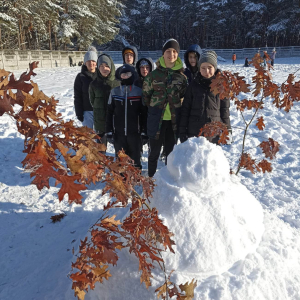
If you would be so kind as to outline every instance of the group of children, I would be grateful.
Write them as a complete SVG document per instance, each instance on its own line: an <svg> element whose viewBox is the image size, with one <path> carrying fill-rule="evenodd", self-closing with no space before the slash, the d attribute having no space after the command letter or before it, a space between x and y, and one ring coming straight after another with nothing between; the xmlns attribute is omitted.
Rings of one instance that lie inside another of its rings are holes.
<svg viewBox="0 0 300 300"><path fill-rule="evenodd" d="M271 61L271 66L274 66L276 54L276 52L275 48L274 48L270 57ZM266 61L267 55L266 57L267 51L263 51L264 66L266 66ZM233 53L232 57L232 61L234 65L237 57L236 54L237 53ZM249 67L249 65L250 65L247 57L245 58L244 67ZM260 53L260 50L258 50L258 53Z"/></svg>
<svg viewBox="0 0 300 300"><path fill-rule="evenodd" d="M122 149L133 159L135 166L141 169L141 156L143 145L148 144L149 148L148 163L148 173L150 177L154 176L162 146L164 147L166 158L172 151L179 138L182 144L190 137L198 136L200 129L207 123L214 121L220 121L226 124L227 128L231 132L229 113L229 100L220 100L219 95L214 95L210 89L211 80L220 72L217 66L217 54L213 51L208 51L201 53L201 48L197 45L193 45L185 52L184 59L187 68L183 69L183 63L179 57L180 47L178 42L174 39L168 39L162 47L162 55L156 63L156 70L151 58L142 58L138 61L138 53L134 46L125 47L122 52L124 64L116 70L112 58L107 54L101 54L98 58L95 49L91 49L84 55L84 64L74 83L74 100L76 116L84 125L94 129L100 137L100 142L106 144L110 141L114 146L116 154ZM210 141L217 144L218 136Z"/></svg>

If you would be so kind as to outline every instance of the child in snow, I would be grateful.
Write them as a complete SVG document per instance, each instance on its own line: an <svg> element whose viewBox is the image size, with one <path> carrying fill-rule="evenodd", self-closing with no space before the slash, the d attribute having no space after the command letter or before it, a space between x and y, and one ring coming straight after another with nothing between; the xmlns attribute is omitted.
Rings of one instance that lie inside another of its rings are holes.
<svg viewBox="0 0 300 300"><path fill-rule="evenodd" d="M81 71L76 77L74 84L74 101L75 111L77 118L83 125L93 129L94 122L93 117L93 108L91 105L89 98L89 86L92 81L97 77L96 68L97 70L97 57L98 59L97 51L95 47L91 46L85 54L84 57L84 63L82 66Z"/></svg>
<svg viewBox="0 0 300 300"><path fill-rule="evenodd" d="M140 160L141 156L141 133L147 139L146 133L147 111L145 106L142 101L142 89L134 85L134 74L135 70L133 66L126 64L121 67L120 71L117 75L117 79L121 81L121 86L112 89L109 97L106 121L106 135L108 142L113 142L114 144L116 157L118 152L123 149L128 156L133 160L136 167L142 169Z"/></svg>
<svg viewBox="0 0 300 300"><path fill-rule="evenodd" d="M249 62L247 57L246 56L245 61L244 67L249 67Z"/></svg>
<svg viewBox="0 0 300 300"><path fill-rule="evenodd" d="M135 80L134 84L139 87L142 88L144 80L147 75L154 70L154 65L153 61L150 57L148 58L142 58L137 62L136 67L138 75L138 79Z"/></svg>
<svg viewBox="0 0 300 300"><path fill-rule="evenodd" d="M94 118L94 129L97 133L101 139L101 143L107 145L105 133L106 113L107 109L107 105L110 93L112 89L120 85L120 82L115 79L115 66L113 61L111 57L107 54L103 54L98 57L97 64L97 78L90 84L89 89L89 96L91 104L93 108Z"/></svg>
<svg viewBox="0 0 300 300"><path fill-rule="evenodd" d="M133 67L134 67L134 78L135 80L138 79L138 74L136 68L136 64L138 60L138 52L136 48L137 47L131 46L129 45L122 49L123 64L127 64ZM116 71L116 78L120 78L120 74L119 73L122 67L121 65Z"/></svg>
<svg viewBox="0 0 300 300"><path fill-rule="evenodd" d="M234 65L236 60L236 55L235 52L232 56L232 59Z"/></svg>
<svg viewBox="0 0 300 300"><path fill-rule="evenodd" d="M213 51L207 51L201 54L200 63L200 72L192 83L188 87L183 100L181 111L181 116L179 130L179 135L181 143L185 142L190 137L198 136L200 130L204 125L213 121L217 121L225 123L231 136L230 114L229 111L230 103L229 99L220 100L219 95L214 95L209 88L212 80L220 70L217 67L217 54ZM213 138L207 138L213 143L217 143L219 138L218 136Z"/></svg>
<svg viewBox="0 0 300 300"><path fill-rule="evenodd" d="M275 47L272 53L271 60L271 65L274 66L275 58L276 54Z"/></svg>
<svg viewBox="0 0 300 300"><path fill-rule="evenodd" d="M184 73L187 76L189 85L191 82L191 81L195 79L199 71L199 61L202 51L199 45L195 44L193 45L191 45L185 53L184 56L184 60L186 67Z"/></svg>
<svg viewBox="0 0 300 300"><path fill-rule="evenodd" d="M165 42L162 51L163 54L156 63L157 68L153 71L144 79L143 88L143 98L148 109L147 128L149 139L150 148L148 160L148 173L149 177L153 177L156 171L158 161L162 145L164 145L166 157L172 152L177 140L177 124L179 120L181 104L181 100L183 97L186 89L187 83L186 77L183 73L183 63L179 57L180 47L178 42L174 39L170 39Z"/></svg>
<svg viewBox="0 0 300 300"><path fill-rule="evenodd" d="M265 68L266 66L267 52L268 51L263 51L264 55L263 53L263 62Z"/></svg>

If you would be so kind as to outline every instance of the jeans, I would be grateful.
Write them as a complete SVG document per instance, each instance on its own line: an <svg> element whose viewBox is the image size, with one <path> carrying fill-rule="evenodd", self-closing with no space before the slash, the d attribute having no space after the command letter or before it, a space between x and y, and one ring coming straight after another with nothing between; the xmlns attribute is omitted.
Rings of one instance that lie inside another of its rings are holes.
<svg viewBox="0 0 300 300"><path fill-rule="evenodd" d="M93 127L94 124L93 111L84 111L84 114L83 115L84 119L82 123L83 126L86 126L92 129L93 129L94 125Z"/></svg>

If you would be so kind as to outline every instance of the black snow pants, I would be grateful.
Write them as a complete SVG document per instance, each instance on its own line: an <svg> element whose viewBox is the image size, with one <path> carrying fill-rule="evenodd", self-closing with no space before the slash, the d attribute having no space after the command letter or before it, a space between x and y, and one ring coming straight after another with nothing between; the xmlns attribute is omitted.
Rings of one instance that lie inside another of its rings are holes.
<svg viewBox="0 0 300 300"><path fill-rule="evenodd" d="M116 156L117 156L118 152L123 149L128 156L133 160L134 160L134 164L137 168L142 169L141 162L141 138L139 133L132 133L127 135L127 136L115 133L114 138L114 144Z"/></svg>
<svg viewBox="0 0 300 300"><path fill-rule="evenodd" d="M149 146L148 167L148 173L149 177L153 177L156 171L158 161L162 145L164 144L164 148L166 156L166 160L165 162L167 165L167 156L172 152L174 147L176 143L172 126L172 121L163 121L162 124L160 133L159 138L158 140L151 138L150 137L149 142L150 148Z"/></svg>

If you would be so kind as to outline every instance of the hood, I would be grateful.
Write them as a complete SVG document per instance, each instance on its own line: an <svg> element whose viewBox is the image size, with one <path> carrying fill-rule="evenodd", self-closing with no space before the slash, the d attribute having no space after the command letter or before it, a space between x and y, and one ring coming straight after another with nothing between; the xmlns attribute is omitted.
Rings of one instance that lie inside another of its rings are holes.
<svg viewBox="0 0 300 300"><path fill-rule="evenodd" d="M115 78L115 66L113 61L110 55L104 53L104 54L99 55L97 62L97 66L98 65L98 61L101 56L105 55L110 59L111 63L111 71L107 78L109 80L113 81ZM101 74L99 68L97 68L97 77L104 79L104 78Z"/></svg>
<svg viewBox="0 0 300 300"><path fill-rule="evenodd" d="M140 64L142 60L145 60L149 63L150 67L150 72L152 72L155 68L154 63L152 59L153 58L148 57L150 58L143 58L139 59L137 63L136 64L136 69L139 76L140 77L142 77L140 71Z"/></svg>
<svg viewBox="0 0 300 300"><path fill-rule="evenodd" d="M133 61L133 66L135 66L137 61L138 61L138 52L136 48L137 47L132 46L128 46L126 47L122 50L123 64L125 64L124 55L125 50L129 49L133 51L135 55L134 62Z"/></svg>
<svg viewBox="0 0 300 300"><path fill-rule="evenodd" d="M188 53L191 52L196 52L196 53L198 57L198 62L199 62L202 51L201 47L199 45L195 44L194 44L190 46L186 51L184 55L184 62L187 68L189 69L191 68L190 64L188 60ZM198 66L198 63L197 64Z"/></svg>
<svg viewBox="0 0 300 300"><path fill-rule="evenodd" d="M174 71L183 69L183 63L178 55L177 61L176 59L175 65L172 69L173 71L174 69ZM164 58L162 55L157 62L156 63L156 64L158 68L161 67L166 69L165 60L164 62Z"/></svg>

